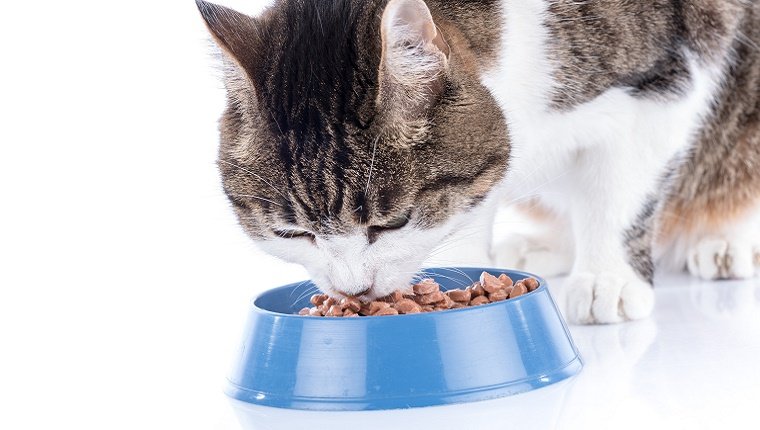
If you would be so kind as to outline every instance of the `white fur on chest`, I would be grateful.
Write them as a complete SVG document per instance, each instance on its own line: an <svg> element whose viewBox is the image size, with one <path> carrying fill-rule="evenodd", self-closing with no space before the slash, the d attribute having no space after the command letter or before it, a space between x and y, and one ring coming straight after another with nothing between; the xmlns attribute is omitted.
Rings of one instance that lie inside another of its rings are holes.
<svg viewBox="0 0 760 430"><path fill-rule="evenodd" d="M538 194L547 205L563 212L584 190L577 190L579 172L602 163L615 163L615 159L629 163L637 163L638 174L629 189L617 189L612 192L627 193L634 199L640 199L656 185L669 160L689 147L713 96L722 67L707 68L691 61L692 87L679 100L661 101L633 97L620 88L613 88L591 101L577 106L569 111L559 112L551 108L551 95L558 87L553 78L554 62L546 48L548 34L544 22L546 11L546 0L526 0L517 2L506 0L501 4L505 30L502 36L502 47L497 66L482 76L482 80L499 103L507 119L512 145L512 158L504 189L509 197L518 198L528 193Z"/></svg>

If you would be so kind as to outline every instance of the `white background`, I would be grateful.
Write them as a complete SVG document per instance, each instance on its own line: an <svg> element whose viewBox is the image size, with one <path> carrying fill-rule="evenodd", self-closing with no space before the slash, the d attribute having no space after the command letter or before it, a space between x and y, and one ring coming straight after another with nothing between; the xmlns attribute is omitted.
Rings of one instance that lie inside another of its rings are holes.
<svg viewBox="0 0 760 430"><path fill-rule="evenodd" d="M225 100L209 51L206 32L193 1L140 1L116 2L7 2L2 6L0 92L0 429L233 429L239 427L227 400L221 393L230 358L237 344L250 298L261 289L305 278L302 268L284 264L257 252L238 226L221 191L215 161L217 146L216 122ZM561 427L625 427L639 419L648 424L669 422L672 429L686 425L672 417L690 417L691 428L708 428L725 414L737 420L749 416L760 385L753 364L760 360L757 282L711 285L677 277L659 290L656 319L629 325L573 329L588 366L567 398ZM256 12L259 1L224 1L246 12ZM432 412L440 422L445 412Z"/></svg>
<svg viewBox="0 0 760 430"><path fill-rule="evenodd" d="M210 54L207 33L193 1L7 1L0 8L0 75L0 330L0 429L115 428L197 429L226 428L234 421L221 390L231 354L236 349L249 300L258 289L306 278L301 267L286 266L257 252L239 227L222 193L215 163L217 144L217 120L224 106L224 93ZM254 11L258 1L237 2L241 10Z"/></svg>

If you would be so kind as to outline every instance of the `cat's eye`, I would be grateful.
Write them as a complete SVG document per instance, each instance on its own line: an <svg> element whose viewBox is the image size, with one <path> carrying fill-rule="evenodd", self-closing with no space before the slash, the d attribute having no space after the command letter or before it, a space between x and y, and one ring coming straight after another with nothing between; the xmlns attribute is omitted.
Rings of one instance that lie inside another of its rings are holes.
<svg viewBox="0 0 760 430"><path fill-rule="evenodd" d="M309 231L293 229L277 229L273 231L279 237L287 239L302 238L306 238L311 240L315 240L315 235Z"/></svg>
<svg viewBox="0 0 760 430"><path fill-rule="evenodd" d="M377 239L380 234L385 231L396 230L400 229L408 224L411 214L410 212L405 214L394 218L390 220L386 223L382 225L369 226L367 232L369 243L374 243Z"/></svg>
<svg viewBox="0 0 760 430"><path fill-rule="evenodd" d="M408 224L409 220L409 215L407 214L405 215L399 216L391 220L387 223L381 226L377 226L382 229L389 230L399 229L403 227Z"/></svg>

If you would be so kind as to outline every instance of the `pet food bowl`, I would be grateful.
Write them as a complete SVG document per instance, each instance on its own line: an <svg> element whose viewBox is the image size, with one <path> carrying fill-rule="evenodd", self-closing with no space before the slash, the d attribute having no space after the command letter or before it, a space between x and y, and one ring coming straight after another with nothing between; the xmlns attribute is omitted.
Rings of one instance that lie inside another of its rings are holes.
<svg viewBox="0 0 760 430"><path fill-rule="evenodd" d="M340 318L301 316L294 314L300 309L310 305L308 295L299 299L310 284L296 283L266 291L254 300L244 335L243 343L225 392L233 398L262 406L309 410L373 410L431 406L491 399L533 390L565 379L578 373L583 366L579 353L543 279L523 272L490 268L436 268L424 270L446 290L470 285L484 270L496 275L505 273L515 281L532 276L541 281L538 289L513 299L472 307L418 314Z"/></svg>

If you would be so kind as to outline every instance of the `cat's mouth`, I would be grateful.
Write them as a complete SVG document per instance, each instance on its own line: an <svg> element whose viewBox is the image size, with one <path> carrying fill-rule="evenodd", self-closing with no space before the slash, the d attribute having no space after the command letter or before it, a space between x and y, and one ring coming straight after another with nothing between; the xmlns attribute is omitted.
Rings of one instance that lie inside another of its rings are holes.
<svg viewBox="0 0 760 430"><path fill-rule="evenodd" d="M411 291L413 281L425 273L422 267L424 260L421 256L428 254L428 250L419 246L403 253L399 252L395 255L387 255L393 249L382 249L359 255L352 254L349 249L342 248L328 254L329 260L320 265L307 266L307 270L311 276L313 284L325 294L336 299L352 297L357 298L363 301L380 299L390 295L396 291ZM387 254L379 256L381 250Z"/></svg>
<svg viewBox="0 0 760 430"><path fill-rule="evenodd" d="M352 298L359 299L362 303L379 300L391 300L393 296L400 293L402 294L411 293L411 288L413 277L406 281L396 282L393 283L394 287L389 292L385 292L386 288L369 287L359 292L351 294L332 287L324 287L317 285L320 291L328 296L338 300Z"/></svg>
<svg viewBox="0 0 760 430"><path fill-rule="evenodd" d="M380 297L375 293L373 288L371 287L364 290L359 293L354 294L350 294L333 288L324 288L320 287L320 289L323 293L328 295L328 296L339 300L347 298L354 298L358 299L363 302L371 301L376 299Z"/></svg>

